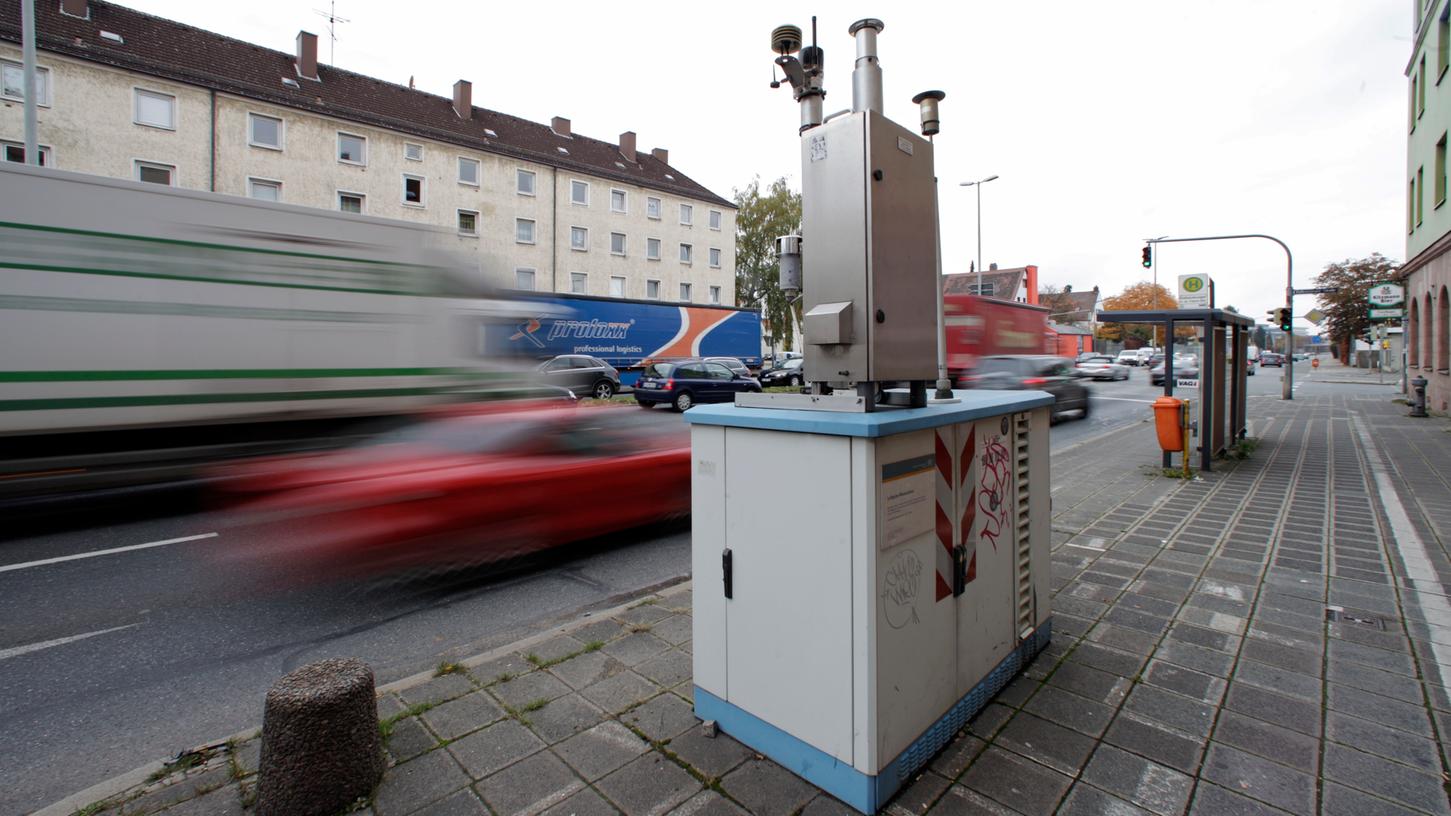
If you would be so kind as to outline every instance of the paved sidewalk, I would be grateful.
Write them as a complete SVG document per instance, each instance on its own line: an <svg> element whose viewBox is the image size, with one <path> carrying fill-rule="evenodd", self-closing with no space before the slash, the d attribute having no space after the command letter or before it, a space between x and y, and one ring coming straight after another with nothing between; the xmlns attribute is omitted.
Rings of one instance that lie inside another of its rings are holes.
<svg viewBox="0 0 1451 816"><path fill-rule="evenodd" d="M1412 420L1381 391L1351 393L1253 402L1250 419L1260 445L1251 457L1189 482L1162 476L1151 430L1141 425L1054 458L1054 623L1052 644L972 722L888 808L890 813L982 814L1451 814L1445 786L1451 721L1451 583L1446 531L1451 531L1451 424L1444 419ZM384 816L411 814L841 814L845 807L726 736L704 737L690 707L690 591L687 584L649 597L608 618L379 697L391 767L366 812ZM255 792L256 738L216 749L190 769L120 795L87 813L239 814L247 812Z"/></svg>

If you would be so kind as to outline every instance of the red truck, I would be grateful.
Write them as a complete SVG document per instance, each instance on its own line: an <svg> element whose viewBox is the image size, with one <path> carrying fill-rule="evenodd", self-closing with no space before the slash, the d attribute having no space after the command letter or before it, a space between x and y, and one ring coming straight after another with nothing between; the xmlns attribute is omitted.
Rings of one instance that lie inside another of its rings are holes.
<svg viewBox="0 0 1451 816"><path fill-rule="evenodd" d="M963 375L971 373L982 356L1008 354L1056 354L1055 336L1048 329L1049 308L970 295L948 294L943 297L948 374L956 384Z"/></svg>

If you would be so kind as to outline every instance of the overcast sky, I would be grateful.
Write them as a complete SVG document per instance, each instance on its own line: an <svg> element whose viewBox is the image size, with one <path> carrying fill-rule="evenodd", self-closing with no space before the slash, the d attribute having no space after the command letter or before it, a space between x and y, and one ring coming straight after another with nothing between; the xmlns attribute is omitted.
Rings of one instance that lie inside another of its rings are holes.
<svg viewBox="0 0 1451 816"><path fill-rule="evenodd" d="M675 167L727 198L757 174L765 181L786 175L799 190L798 112L786 86L771 91L770 31L788 21L808 31L813 11L826 57L827 111L850 107L853 46L846 27L857 18L877 15L887 24L879 40L888 116L913 129L919 117L910 97L926 88L946 90L937 154L946 272L966 271L977 252L975 191L958 183L997 174L982 190L982 258L1005 267L1037 264L1042 282L1114 293L1148 276L1139 259L1142 238L1264 231L1285 240L1295 253L1296 286L1304 287L1328 263L1377 251L1403 261L1407 79L1413 20L1406 0L1148 0L936 3L782 2L480 3L337 0L337 66L447 96L456 78L473 81L475 105L543 122L566 115L577 132L611 141L625 129L638 132L640 148L668 147ZM1271 242L1245 241L1212 245L1174 245L1160 248L1160 281L1172 289L1179 273L1210 273L1219 301L1259 318L1283 298L1284 254ZM125 0L131 7L288 52L299 28L318 32L323 61L328 60L324 0L250 0L244 3L198 3L193 0Z"/></svg>

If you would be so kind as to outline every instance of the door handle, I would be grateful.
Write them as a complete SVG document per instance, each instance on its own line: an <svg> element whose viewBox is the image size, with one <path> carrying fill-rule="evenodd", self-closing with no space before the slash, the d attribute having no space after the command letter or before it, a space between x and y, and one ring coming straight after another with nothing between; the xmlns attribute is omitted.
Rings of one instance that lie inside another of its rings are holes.
<svg viewBox="0 0 1451 816"><path fill-rule="evenodd" d="M729 599L733 599L733 553L729 548L725 548L722 554L723 586L723 593L725 598Z"/></svg>

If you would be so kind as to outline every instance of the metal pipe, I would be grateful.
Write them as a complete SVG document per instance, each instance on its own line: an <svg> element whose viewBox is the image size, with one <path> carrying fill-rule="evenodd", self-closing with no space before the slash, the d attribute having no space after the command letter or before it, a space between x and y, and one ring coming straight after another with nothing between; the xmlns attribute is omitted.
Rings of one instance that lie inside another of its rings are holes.
<svg viewBox="0 0 1451 816"><path fill-rule="evenodd" d="M847 108L848 109L843 109L830 114L824 117L823 124L841 116L849 114L853 112L851 109Z"/></svg>
<svg viewBox="0 0 1451 816"><path fill-rule="evenodd" d="M869 110L883 114L883 98L882 75L877 56L876 35L885 28L883 22L871 17L854 22L849 28L849 33L856 38L857 54L853 76L853 112Z"/></svg>
<svg viewBox="0 0 1451 816"><path fill-rule="evenodd" d="M35 99L36 79L36 38L34 0L22 0L22 39L23 61L24 103L24 137L25 163L34 166L40 166L40 158L37 133L37 107L39 100Z"/></svg>

